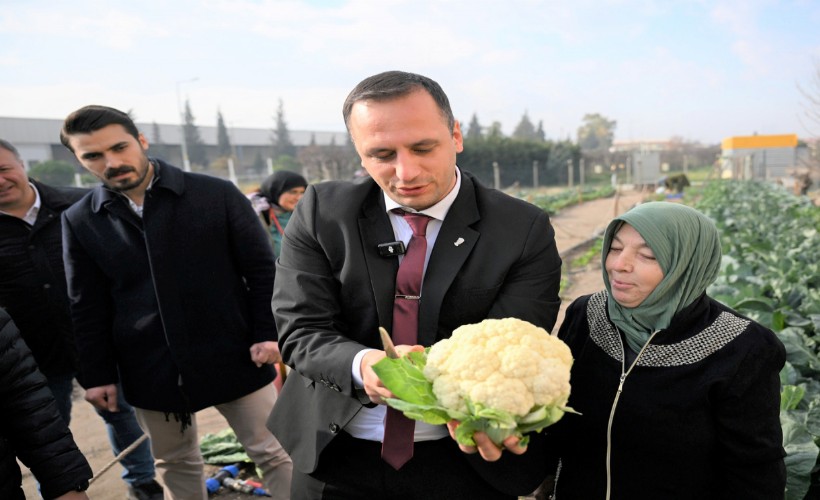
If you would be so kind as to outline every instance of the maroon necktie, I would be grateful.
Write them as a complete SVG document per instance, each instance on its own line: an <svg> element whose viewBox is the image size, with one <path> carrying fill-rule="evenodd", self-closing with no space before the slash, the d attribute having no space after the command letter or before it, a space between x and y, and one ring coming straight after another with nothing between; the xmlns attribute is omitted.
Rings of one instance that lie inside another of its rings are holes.
<svg viewBox="0 0 820 500"><path fill-rule="evenodd" d="M397 274L393 314L392 339L396 345L417 345L418 327L418 314L424 265L427 247L426 230L430 217L422 214L411 213L397 208L394 212L404 217L411 227L413 233ZM386 416L382 454L382 458L398 471L413 455L415 421L407 418L401 412L388 407Z"/></svg>

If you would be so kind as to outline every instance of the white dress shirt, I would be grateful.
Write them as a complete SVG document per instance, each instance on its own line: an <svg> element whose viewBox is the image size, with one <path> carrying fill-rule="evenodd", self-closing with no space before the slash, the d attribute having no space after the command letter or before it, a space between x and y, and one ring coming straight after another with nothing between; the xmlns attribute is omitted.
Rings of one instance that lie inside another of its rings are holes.
<svg viewBox="0 0 820 500"><path fill-rule="evenodd" d="M33 205L29 208L25 214L21 219L25 222L31 226L33 226L36 221L41 205L41 199L39 193L33 183L29 183L35 194L35 201ZM14 215L4 211L0 210L0 214L3 214L15 217Z"/></svg>
<svg viewBox="0 0 820 500"><path fill-rule="evenodd" d="M384 435L384 421L386 413L386 405L379 405L373 408L363 408L343 429L356 438L382 442ZM433 220L429 221L426 234L427 244L424 267L425 274L430 256L445 217L456 198L461 184L461 174L456 166L456 185L441 201L429 208L418 212L429 216ZM403 216L391 212L396 208L401 208L409 212L417 212L416 210L400 205L384 194L385 206L397 241L402 241L406 246L412 236L412 230ZM443 425L432 425L416 420L414 441L438 440L449 435L447 428ZM358 353L353 362L352 371L354 383L359 388L364 387L361 372L361 361L364 355L372 349L364 349Z"/></svg>

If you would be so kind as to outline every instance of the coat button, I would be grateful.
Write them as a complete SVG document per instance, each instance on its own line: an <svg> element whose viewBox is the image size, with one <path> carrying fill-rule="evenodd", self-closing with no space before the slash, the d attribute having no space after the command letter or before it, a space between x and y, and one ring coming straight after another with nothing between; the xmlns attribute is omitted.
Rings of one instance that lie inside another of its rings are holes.
<svg viewBox="0 0 820 500"><path fill-rule="evenodd" d="M329 428L333 434L338 433L339 429L340 429L339 425L335 423L331 423L329 426Z"/></svg>
<svg viewBox="0 0 820 500"><path fill-rule="evenodd" d="M49 289L51 288L51 284L47 283L43 285L44 290L45 289Z"/></svg>

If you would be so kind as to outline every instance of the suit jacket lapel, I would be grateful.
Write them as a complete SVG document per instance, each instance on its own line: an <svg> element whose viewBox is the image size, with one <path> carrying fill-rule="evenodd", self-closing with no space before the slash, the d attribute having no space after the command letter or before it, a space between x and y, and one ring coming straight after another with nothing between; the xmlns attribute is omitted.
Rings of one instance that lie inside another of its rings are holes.
<svg viewBox="0 0 820 500"><path fill-rule="evenodd" d="M372 198L364 204L363 212L358 221L363 252L372 289L380 325L391 332L392 328L393 300L395 292L395 281L398 268L398 257L383 257L379 255L377 246L395 239L392 227L386 213L381 189L374 189ZM373 332L374 336L378 337L378 332Z"/></svg>
<svg viewBox="0 0 820 500"><path fill-rule="evenodd" d="M420 306L419 331L419 344L430 345L436 341L441 304L446 293L478 240L480 233L470 227L480 218L475 196L474 186L468 177L462 174L462 178L460 192L447 214L436 240L425 275Z"/></svg>

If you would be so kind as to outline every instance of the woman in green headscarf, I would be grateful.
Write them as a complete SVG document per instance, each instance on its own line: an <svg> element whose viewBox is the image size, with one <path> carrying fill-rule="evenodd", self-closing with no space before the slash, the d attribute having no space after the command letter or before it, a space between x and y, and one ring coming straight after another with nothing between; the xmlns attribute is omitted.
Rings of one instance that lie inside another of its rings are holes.
<svg viewBox="0 0 820 500"><path fill-rule="evenodd" d="M706 291L719 272L721 255L719 234L712 221L692 208L673 203L655 202L641 205L611 221L604 235L602 258L605 291L577 299L569 307L558 335L571 347L575 361L571 373L572 394L568 404L580 414L568 414L549 431L559 471L555 486L556 499L776 499L784 496L785 473L779 412L779 372L785 361L785 349L773 332L707 296Z"/></svg>

